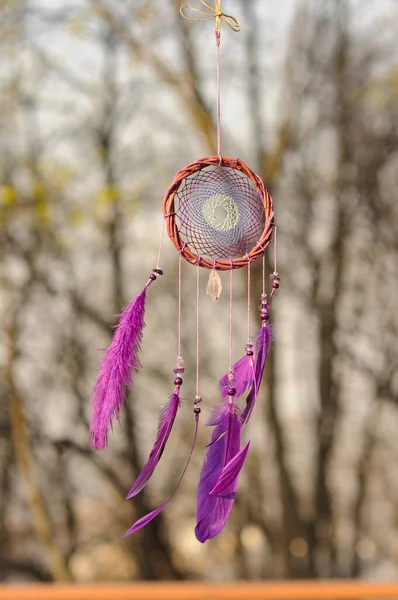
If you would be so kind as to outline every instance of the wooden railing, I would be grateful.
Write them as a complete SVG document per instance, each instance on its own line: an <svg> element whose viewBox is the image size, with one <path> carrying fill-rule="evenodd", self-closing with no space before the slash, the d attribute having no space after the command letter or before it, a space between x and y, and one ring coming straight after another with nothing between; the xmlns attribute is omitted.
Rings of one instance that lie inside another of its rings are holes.
<svg viewBox="0 0 398 600"><path fill-rule="evenodd" d="M398 583L382 584L357 581L332 582L328 581L298 582L293 582L212 584L208 583L145 583L123 584L69 585L30 585L0 586L0 600L355 600L370 599L377 600L394 599L398 600Z"/></svg>

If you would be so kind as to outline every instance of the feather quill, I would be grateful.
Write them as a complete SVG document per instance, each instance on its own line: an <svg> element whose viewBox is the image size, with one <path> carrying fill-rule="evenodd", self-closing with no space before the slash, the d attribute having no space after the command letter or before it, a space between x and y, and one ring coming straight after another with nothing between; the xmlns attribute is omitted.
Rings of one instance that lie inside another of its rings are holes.
<svg viewBox="0 0 398 600"><path fill-rule="evenodd" d="M114 418L118 418L125 399L126 389L132 386L132 371L138 372L140 365L138 357L143 334L146 294L147 285L144 289L122 312L111 343L104 353L100 364L98 377L93 391L92 406L92 417L90 429L90 436L93 448L100 449L105 448L108 438L108 433Z"/></svg>
<svg viewBox="0 0 398 600"><path fill-rule="evenodd" d="M127 496L128 499L138 494L146 484L152 475L161 457L172 429L177 412L180 405L180 399L178 393L174 392L170 397L169 401L162 410L160 416L157 437L146 464L145 464Z"/></svg>
<svg viewBox="0 0 398 600"><path fill-rule="evenodd" d="M235 406L229 402L224 402L222 406L215 411L207 425L215 426L201 472L197 496L197 524L195 530L196 537L202 543L220 533L225 525L233 506L238 481L237 477L223 488L223 493L218 495L211 494L216 485L224 468L240 451L240 437L242 426Z"/></svg>

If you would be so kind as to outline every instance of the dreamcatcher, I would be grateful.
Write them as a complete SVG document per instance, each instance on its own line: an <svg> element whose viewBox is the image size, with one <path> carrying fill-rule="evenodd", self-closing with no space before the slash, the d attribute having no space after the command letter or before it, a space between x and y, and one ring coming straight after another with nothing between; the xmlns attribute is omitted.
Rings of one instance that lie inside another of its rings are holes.
<svg viewBox="0 0 398 600"><path fill-rule="evenodd" d="M180 394L184 372L184 362L181 352L181 299L183 258L196 269L196 392L193 399L194 429L193 443L182 474L172 494L162 505L136 522L125 535L134 533L155 518L172 498L186 472L196 441L202 400L199 387L200 293L200 267L210 270L207 292L215 301L221 293L220 271L229 271L229 370L220 380L221 401L217 402L207 425L213 427L198 485L196 538L202 542L217 535L224 527L233 506L239 475L247 456L253 432L253 427L246 444L242 445L242 433L254 411L268 350L272 339L272 332L268 323L270 306L280 282L276 268L276 247L274 238L274 271L270 276L272 283L271 293L267 295L265 251L275 230L273 203L261 179L238 158L225 158L220 153L220 25L223 20L235 31L240 31L239 21L221 11L221 0L217 0L214 9L201 0L207 11L182 6L180 12L185 19L188 10L201 14L200 20L216 19L217 79L217 155L200 159L190 164L177 173L163 200L163 224L158 261L142 291L122 312L111 343L102 358L93 395L92 420L90 431L93 448L105 448L112 420L118 417L125 398L126 389L132 385L132 373L138 371L140 366L138 357L143 332L146 295L149 288L163 273L160 264L164 231L166 230L179 255L178 276L178 311L177 356L174 371L174 390L161 412L156 440L147 461L126 498L131 498L140 492L152 475L161 457L181 405ZM232 358L233 304L233 271L243 267L247 267L247 318L248 334L242 358L233 365ZM259 307L260 327L252 337L250 315L251 262L261 257L263 262L263 287Z"/></svg>

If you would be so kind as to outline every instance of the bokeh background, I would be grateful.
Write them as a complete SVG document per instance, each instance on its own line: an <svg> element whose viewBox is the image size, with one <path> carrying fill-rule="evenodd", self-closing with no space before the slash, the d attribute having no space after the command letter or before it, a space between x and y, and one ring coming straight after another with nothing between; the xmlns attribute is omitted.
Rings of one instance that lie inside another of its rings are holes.
<svg viewBox="0 0 398 600"><path fill-rule="evenodd" d="M80 581L155 579L205 579L359 577L383 580L398 579L398 44L398 8L396 0L224 0L223 8L242 22L241 34L222 30L222 118L224 155L240 157L263 177L276 202L281 287L271 315L276 336L261 392L255 437L229 524L219 537L202 545L194 538L196 488L209 430L203 426L194 459L177 496L164 512L144 530L128 539L121 536L136 518L157 506L173 489L191 443L194 351L194 269L184 265L183 348L187 370L184 385L187 400L155 477L134 501L123 500L148 453L156 431L158 410L171 390L176 347L176 254L168 240L164 250L164 278L149 290L141 371L107 450L93 453L88 442L90 396L100 355L95 349L108 345L114 315L141 289L156 261L161 222L161 200L176 171L196 158L215 153L215 58L213 24L192 24L180 18L176 0L3 0L0 4L0 247L1 251L0 428L0 576L1 580ZM217 401L217 383L228 363L227 293L214 305L204 294L207 276L202 272L202 387L204 419ZM237 359L245 342L245 278L237 271L234 342ZM258 282L253 289L254 309L258 298Z"/></svg>

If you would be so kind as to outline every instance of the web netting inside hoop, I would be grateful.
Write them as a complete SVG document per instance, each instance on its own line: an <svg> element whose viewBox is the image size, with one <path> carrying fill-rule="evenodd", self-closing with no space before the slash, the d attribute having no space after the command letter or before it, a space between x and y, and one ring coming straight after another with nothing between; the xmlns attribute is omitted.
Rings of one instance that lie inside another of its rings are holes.
<svg viewBox="0 0 398 600"><path fill-rule="evenodd" d="M238 159L228 159L216 157L211 157L194 162L178 173L165 197L163 209L169 235L177 249L185 259L192 263L209 268L227 269L240 267L260 255L270 242L273 216L272 201L259 177Z"/></svg>
<svg viewBox="0 0 398 600"><path fill-rule="evenodd" d="M184 179L176 192L174 200L177 226L181 237L196 254L208 258L215 260L242 256L249 252L259 239L263 230L265 222L264 209L259 193L250 180L242 173L228 167L215 167L211 166L197 172Z"/></svg>

